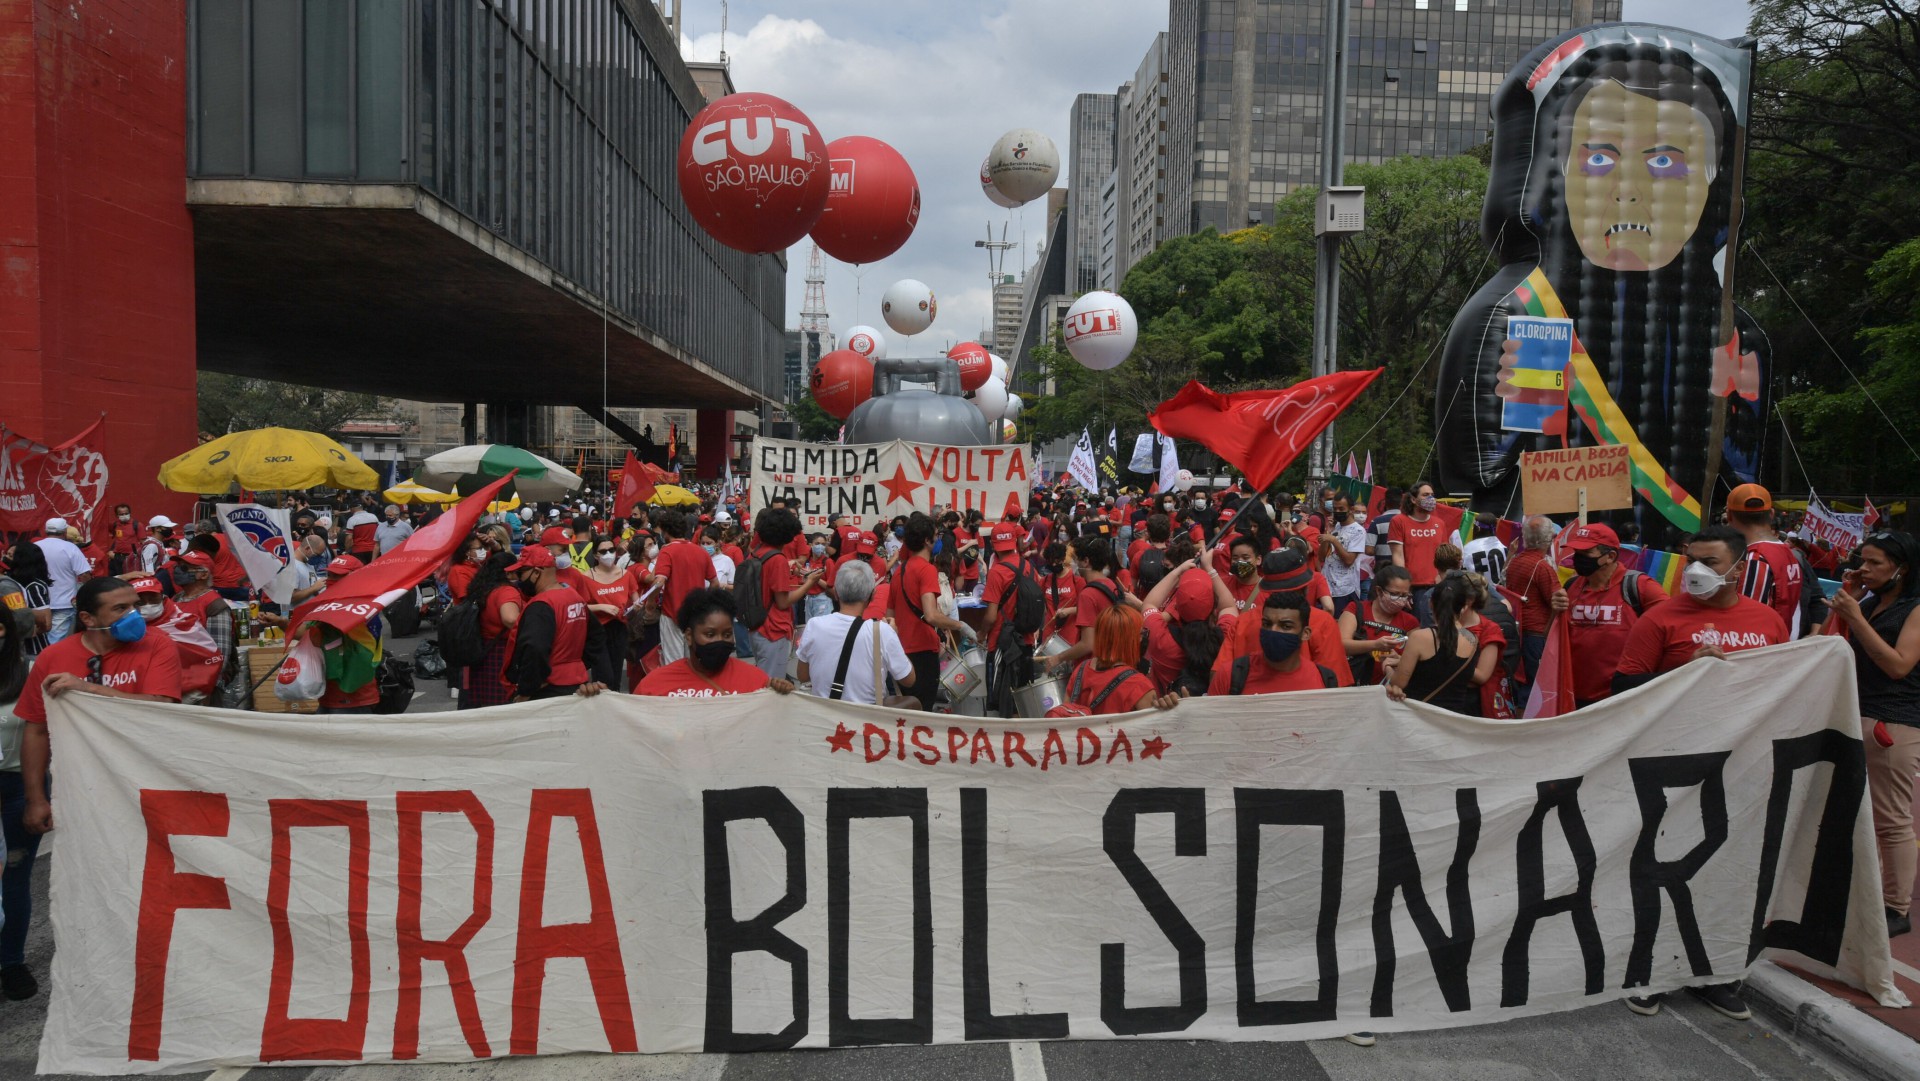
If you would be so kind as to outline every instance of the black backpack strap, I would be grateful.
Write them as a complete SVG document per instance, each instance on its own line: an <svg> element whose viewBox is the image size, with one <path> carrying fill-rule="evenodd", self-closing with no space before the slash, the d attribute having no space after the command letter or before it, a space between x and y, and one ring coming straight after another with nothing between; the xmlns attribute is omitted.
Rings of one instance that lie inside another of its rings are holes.
<svg viewBox="0 0 1920 1081"><path fill-rule="evenodd" d="M855 617L849 628L837 665L830 689L829 700L842 700L845 681L856 642L861 628L867 621L860 617Z"/></svg>
<svg viewBox="0 0 1920 1081"><path fill-rule="evenodd" d="M906 560L902 559L894 564L889 573L889 581L892 592L895 597L903 596L901 588L903 582ZM914 616L924 624L931 626L920 606L915 598L907 598L907 605Z"/></svg>
<svg viewBox="0 0 1920 1081"><path fill-rule="evenodd" d="M1101 579L1089 583L1089 587L1095 589L1108 598L1110 605L1117 605L1121 603L1119 590L1107 579Z"/></svg>
<svg viewBox="0 0 1920 1081"><path fill-rule="evenodd" d="M1233 661L1230 670L1229 693L1232 697L1243 694L1250 674L1251 656L1243 655Z"/></svg>
<svg viewBox="0 0 1920 1081"><path fill-rule="evenodd" d="M1088 707L1090 712L1098 713L1100 707L1109 696L1119 687L1140 674L1135 668L1122 668L1119 673L1092 701Z"/></svg>
<svg viewBox="0 0 1920 1081"><path fill-rule="evenodd" d="M1332 689L1338 687L1338 679L1336 673L1331 669L1323 665L1316 665L1321 675L1323 687L1327 689Z"/></svg>

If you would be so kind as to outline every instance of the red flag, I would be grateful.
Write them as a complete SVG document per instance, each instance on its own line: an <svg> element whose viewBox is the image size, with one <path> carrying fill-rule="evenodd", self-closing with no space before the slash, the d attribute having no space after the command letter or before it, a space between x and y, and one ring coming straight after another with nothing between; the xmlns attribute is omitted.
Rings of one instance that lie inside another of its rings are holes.
<svg viewBox="0 0 1920 1081"><path fill-rule="evenodd" d="M1441 538L1449 538L1460 529L1466 514L1464 509L1451 506L1437 501L1431 515L1441 523Z"/></svg>
<svg viewBox="0 0 1920 1081"><path fill-rule="evenodd" d="M1554 614L1537 672L1531 673L1533 681L1529 699L1524 711L1524 718L1555 717L1575 711L1572 658L1568 640L1570 635L1570 617L1566 611Z"/></svg>
<svg viewBox="0 0 1920 1081"><path fill-rule="evenodd" d="M1384 369L1342 372L1303 381L1286 388L1221 394L1193 381L1172 398L1162 403L1148 418L1155 428L1169 436L1195 440L1246 474L1256 488L1266 489Z"/></svg>
<svg viewBox="0 0 1920 1081"><path fill-rule="evenodd" d="M62 517L73 527L84 529L94 526L96 511L103 506L110 475L102 448L104 415L79 434L56 446L42 445L0 424L0 531L19 532L39 537L48 518Z"/></svg>
<svg viewBox="0 0 1920 1081"><path fill-rule="evenodd" d="M1386 489L1378 485L1373 485L1370 490L1366 509L1369 522L1376 520L1386 509Z"/></svg>
<svg viewBox="0 0 1920 1081"><path fill-rule="evenodd" d="M1864 497L1864 508L1863 525L1865 533L1870 534L1874 532L1876 527L1882 519L1882 515L1879 509L1874 505L1869 497Z"/></svg>
<svg viewBox="0 0 1920 1081"><path fill-rule="evenodd" d="M668 483L677 484L680 480L680 474L676 472L670 472L651 463L641 463L639 467L650 482L654 484Z"/></svg>
<svg viewBox="0 0 1920 1081"><path fill-rule="evenodd" d="M365 623L405 591L437 571L472 533L476 522L504 486L517 474L517 470L462 500L398 546L294 610L288 624L295 628L308 621L320 622L346 632Z"/></svg>
<svg viewBox="0 0 1920 1081"><path fill-rule="evenodd" d="M628 449L621 475L619 489L615 502L615 516L627 516L632 514L635 507L651 499L654 494L654 482L648 474L650 470L637 461L631 449Z"/></svg>

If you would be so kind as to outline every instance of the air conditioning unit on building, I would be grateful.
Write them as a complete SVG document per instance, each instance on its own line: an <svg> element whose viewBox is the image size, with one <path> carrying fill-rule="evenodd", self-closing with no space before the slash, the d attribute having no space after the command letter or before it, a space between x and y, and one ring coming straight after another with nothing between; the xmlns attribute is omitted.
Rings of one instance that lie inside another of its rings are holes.
<svg viewBox="0 0 1920 1081"><path fill-rule="evenodd" d="M1363 232L1365 220L1365 188L1361 186L1335 186L1321 189L1318 196L1314 232L1316 236L1328 234L1347 235Z"/></svg>

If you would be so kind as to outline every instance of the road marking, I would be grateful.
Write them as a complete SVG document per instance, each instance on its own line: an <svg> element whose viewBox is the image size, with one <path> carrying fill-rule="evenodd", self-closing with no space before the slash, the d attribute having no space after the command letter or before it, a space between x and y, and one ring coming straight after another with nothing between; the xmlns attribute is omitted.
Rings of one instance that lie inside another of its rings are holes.
<svg viewBox="0 0 1920 1081"><path fill-rule="evenodd" d="M1755 1077L1765 1081L1775 1081L1772 1077L1756 1065L1741 1055L1730 1046L1687 1019L1673 1008L1673 1004L1670 1000L1661 1012L1665 1015L1669 1016L1709 1043L1724 1054L1743 1065Z"/></svg>
<svg viewBox="0 0 1920 1081"><path fill-rule="evenodd" d="M1916 983L1920 983L1920 970L1897 959L1893 959L1891 963L1895 972Z"/></svg>
<svg viewBox="0 0 1920 1081"><path fill-rule="evenodd" d="M217 1068L208 1076L207 1081L237 1081L249 1072L249 1068L245 1067L226 1066Z"/></svg>
<svg viewBox="0 0 1920 1081"><path fill-rule="evenodd" d="M1046 1073L1040 1044L1035 1041L1017 1041L1008 1043L1014 1081L1046 1081Z"/></svg>

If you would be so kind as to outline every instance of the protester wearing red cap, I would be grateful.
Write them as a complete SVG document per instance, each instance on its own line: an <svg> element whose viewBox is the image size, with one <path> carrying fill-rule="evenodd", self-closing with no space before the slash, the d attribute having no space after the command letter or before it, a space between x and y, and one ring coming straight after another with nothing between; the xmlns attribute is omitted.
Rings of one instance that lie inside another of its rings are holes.
<svg viewBox="0 0 1920 1081"><path fill-rule="evenodd" d="M1193 545L1183 537L1168 547L1181 561L1166 572L1142 600L1145 607L1143 625L1147 635L1146 654L1157 693L1205 694L1209 680L1205 675L1217 657L1223 634L1218 624L1219 615L1234 610L1234 597L1210 561L1203 565L1194 556Z"/></svg>
<svg viewBox="0 0 1920 1081"><path fill-rule="evenodd" d="M1573 527L1563 536L1561 547L1571 552L1576 577L1552 595L1552 610L1570 612L1570 650L1574 674L1574 692L1577 705L1584 706L1609 697L1622 652L1635 623L1649 609L1670 599L1666 593L1647 576L1619 565L1620 542L1614 531L1602 522Z"/></svg>
<svg viewBox="0 0 1920 1081"><path fill-rule="evenodd" d="M1748 483L1737 486L1728 494L1726 505L1728 522L1746 541L1745 567L1740 585L1741 594L1773 609L1797 638L1801 632L1800 611L1807 570L1795 549L1780 537L1774 529L1774 509L1770 492L1759 484Z"/></svg>
<svg viewBox="0 0 1920 1081"><path fill-rule="evenodd" d="M166 597L161 581L153 575L137 572L125 577L140 599L137 610L152 632L162 633L172 640L176 647L181 671L182 702L189 704L205 704L213 700L223 669L223 656L210 632L197 615L185 609Z"/></svg>
<svg viewBox="0 0 1920 1081"><path fill-rule="evenodd" d="M571 587L560 583L553 554L543 546L524 547L518 560L506 569L528 599L517 626L515 642L506 671L506 679L516 687L515 701L597 693L614 678L605 668L606 659L601 626L589 614L587 601Z"/></svg>
<svg viewBox="0 0 1920 1081"><path fill-rule="evenodd" d="M986 605L983 622L987 629L989 701L1011 716L1011 691L1031 681L1031 657L1038 632L1021 634L1015 624L1023 581L1029 585L1044 630L1045 602L1038 568L1018 552L1020 532L1016 524L1004 522L995 525L986 538L993 557L982 592Z"/></svg>
<svg viewBox="0 0 1920 1081"><path fill-rule="evenodd" d="M211 554L201 549L189 549L174 561L172 574L176 588L174 602L180 610L189 613L206 628L223 660L223 683L237 672L237 616L231 604L211 586L215 560ZM359 563L348 560L357 570Z"/></svg>

